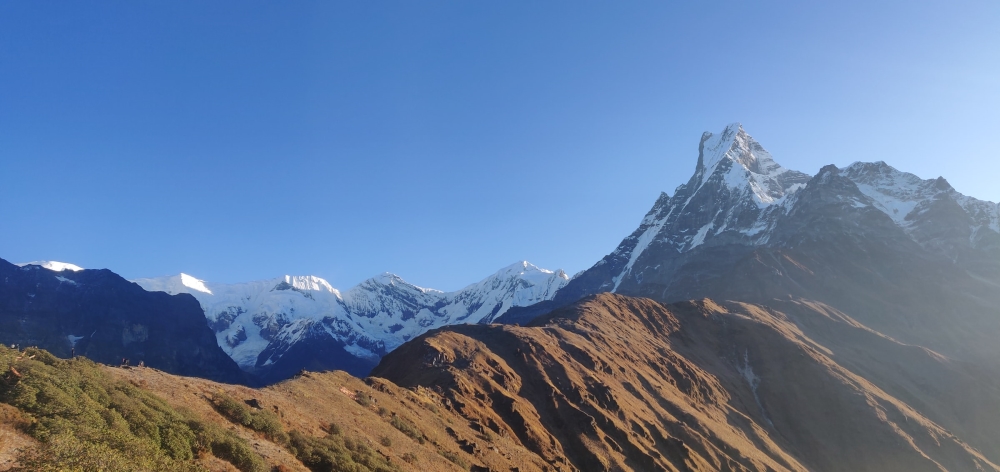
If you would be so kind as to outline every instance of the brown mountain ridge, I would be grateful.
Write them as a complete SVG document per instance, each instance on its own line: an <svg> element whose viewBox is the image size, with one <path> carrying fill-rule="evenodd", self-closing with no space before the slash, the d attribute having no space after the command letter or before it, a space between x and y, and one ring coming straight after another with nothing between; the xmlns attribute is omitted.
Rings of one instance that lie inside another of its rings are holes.
<svg viewBox="0 0 1000 472"><path fill-rule="evenodd" d="M941 405L940 384L957 391L993 392L961 364L926 349L901 344L822 304L796 300L781 302L784 312L752 304L705 300L664 305L654 301L605 293L593 296L540 318L525 326L455 326L425 334L388 355L372 373L405 387L437 390L456 412L498 435L512 438L549 462L554 470L853 470L858 471L997 470L995 429L997 409L985 410L983 404L997 406L996 397L980 398L969 411L992 412L974 423L966 423L963 411L920 410L929 405ZM809 339L798 326L803 323L821 326L828 339ZM836 341L839 352L825 346L824 341ZM838 342L843 338L857 339L854 344Z"/></svg>

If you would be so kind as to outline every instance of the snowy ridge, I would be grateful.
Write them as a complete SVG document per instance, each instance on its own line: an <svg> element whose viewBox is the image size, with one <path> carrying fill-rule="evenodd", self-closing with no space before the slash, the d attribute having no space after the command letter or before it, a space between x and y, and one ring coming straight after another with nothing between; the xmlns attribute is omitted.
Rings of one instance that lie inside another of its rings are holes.
<svg viewBox="0 0 1000 472"><path fill-rule="evenodd" d="M872 200L875 207L886 214L898 225L905 227L910 224L905 219L920 203L934 198L940 193L940 189L936 188L934 181L921 179L915 175L899 171L889 166L884 162L880 161L873 163L856 162L840 170L843 175L854 182L860 191Z"/></svg>
<svg viewBox="0 0 1000 472"><path fill-rule="evenodd" d="M33 266L39 266L46 269L58 272L66 270L73 271L81 271L85 269L74 264L56 261L31 261L33 262L19 263L14 264L20 267Z"/></svg>
<svg viewBox="0 0 1000 472"><path fill-rule="evenodd" d="M393 274L382 273L342 293L321 278L312 276L289 276L268 280L234 284L219 284L202 281L186 274L174 276L133 280L146 290L191 294L201 303L209 324L215 331L219 345L246 371L271 364L292 345L308 337L328 336L357 358L376 359L408 340L431 329L454 323L488 323L514 306L525 306L549 299L570 280L563 271L548 271L523 261L508 266L479 282L454 292L445 292L416 286Z"/></svg>
<svg viewBox="0 0 1000 472"><path fill-rule="evenodd" d="M449 314L455 316L457 321L477 323L491 322L514 306L527 306L553 298L556 292L568 283L569 278L561 269L555 272L539 268L525 261L522 261L503 268L491 277L456 292L452 298L453 302L449 307L467 307L457 311L453 308L448 308ZM468 313L463 316L462 311Z"/></svg>
<svg viewBox="0 0 1000 472"><path fill-rule="evenodd" d="M984 229L1000 232L1000 205L965 196L953 189L943 178L933 179L922 179L913 174L900 171L880 161L872 163L856 162L840 170L842 174L853 182L863 194L871 199L874 207L888 215L896 224L905 229L910 229L916 215L936 199L950 198L963 208L973 221L972 232Z"/></svg>
<svg viewBox="0 0 1000 472"><path fill-rule="evenodd" d="M1000 234L1000 203L996 203L980 200L959 194L956 199L961 206L968 212L970 216L982 226Z"/></svg>
<svg viewBox="0 0 1000 472"><path fill-rule="evenodd" d="M761 208L774 204L788 193L795 190L781 184L779 177L789 171L775 162L770 154L744 131L740 123L729 124L718 136L707 132L703 136L702 155L699 160L701 169L696 174L700 181L692 195L698 192L703 186L714 178L722 181L724 185L735 192L744 192Z"/></svg>

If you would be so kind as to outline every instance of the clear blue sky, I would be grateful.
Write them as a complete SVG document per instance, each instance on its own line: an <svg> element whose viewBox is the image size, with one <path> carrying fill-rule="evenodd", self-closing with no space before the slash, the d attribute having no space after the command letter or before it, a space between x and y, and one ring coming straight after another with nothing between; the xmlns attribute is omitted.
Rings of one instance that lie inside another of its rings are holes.
<svg viewBox="0 0 1000 472"><path fill-rule="evenodd" d="M49 258L115 271L129 278L186 272L210 281L235 282L293 274L316 274L342 289L386 270L417 284L451 291L520 259L572 273L589 267L632 231L661 191L670 193L693 173L700 134L739 120L784 166L815 174L822 165L881 160L925 178L944 176L961 192L994 202L1000 198L1000 2L828 2L810 1L494 2L466 1L388 2L133 1L93 2L7 1L0 4L0 255L14 262Z"/></svg>

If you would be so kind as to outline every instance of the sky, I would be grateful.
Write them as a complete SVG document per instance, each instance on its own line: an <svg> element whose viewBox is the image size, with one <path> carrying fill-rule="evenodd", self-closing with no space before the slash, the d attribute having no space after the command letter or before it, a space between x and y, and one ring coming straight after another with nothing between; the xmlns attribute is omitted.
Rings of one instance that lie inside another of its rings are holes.
<svg viewBox="0 0 1000 472"><path fill-rule="evenodd" d="M783 166L815 174L823 165L880 160L924 178L945 177L960 193L1000 202L1000 2L706 1L595 2L367 1L171 1L43 2L0 2L0 257L9 261L61 260L89 268L108 268L129 279L185 273L213 282L237 282L293 275L318 275L343 290L386 270L422 286L455 291L521 259L572 274L591 266L634 230L662 190L670 194L694 172L700 135L739 121Z"/></svg>

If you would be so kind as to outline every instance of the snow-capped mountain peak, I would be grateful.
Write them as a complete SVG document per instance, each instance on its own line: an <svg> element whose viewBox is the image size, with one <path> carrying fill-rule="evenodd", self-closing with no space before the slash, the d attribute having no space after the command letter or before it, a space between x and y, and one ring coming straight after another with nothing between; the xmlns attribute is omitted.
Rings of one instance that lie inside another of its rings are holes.
<svg viewBox="0 0 1000 472"><path fill-rule="evenodd" d="M385 285L392 285L398 283L406 283L400 276L389 272L384 272L368 280Z"/></svg>
<svg viewBox="0 0 1000 472"><path fill-rule="evenodd" d="M729 154L739 135L743 135L741 141L745 141L746 134L741 123L731 123L725 127L721 133L715 134L707 131L703 133L701 140L701 146L698 164L698 170L707 170L709 174L723 159L734 157Z"/></svg>
<svg viewBox="0 0 1000 472"><path fill-rule="evenodd" d="M251 371L273 365L298 342L331 342L357 359L372 363L387 352L430 329L457 323L488 323L514 306L525 306L551 299L569 280L564 271L551 271L521 261L504 268L479 282L452 293L416 286L394 274L386 272L373 277L342 293L321 278L313 276L286 276L276 279L236 284L220 284L205 282L187 274L134 281L147 290L191 294L201 303L210 326L215 330L219 345L245 370Z"/></svg>
<svg viewBox="0 0 1000 472"><path fill-rule="evenodd" d="M65 270L74 271L81 271L85 269L74 264L56 261L31 261L33 262L19 263L14 264L20 267L31 266L39 266L43 268L57 272L60 272Z"/></svg>
<svg viewBox="0 0 1000 472"><path fill-rule="evenodd" d="M773 225L789 197L805 186L811 176L781 167L763 147L748 134L739 123L733 123L717 134L706 132L702 135L695 172L688 182L679 186L672 197L663 192L637 230L623 241L615 251L598 264L609 264L609 269L615 273L609 286L601 289L616 291L627 278L642 279L642 274L633 269L648 248L662 245L678 253L690 251L711 241L755 241L767 238L767 229Z"/></svg>
<svg viewBox="0 0 1000 472"><path fill-rule="evenodd" d="M510 276L532 277L536 275L547 277L554 275L565 280L570 278L561 270L553 271L541 268L527 261L519 261L501 269L494 274L495 277Z"/></svg>
<svg viewBox="0 0 1000 472"><path fill-rule="evenodd" d="M740 123L729 124L720 134L704 133L699 148L699 157L695 174L688 186L693 188L693 193L697 193L705 185L713 182L725 185L734 191L747 193L760 208L776 203L789 192L798 188L795 184L802 184L808 176L791 170L793 175L785 176L790 171L777 163L767 151L745 131Z"/></svg>
<svg viewBox="0 0 1000 472"><path fill-rule="evenodd" d="M384 272L363 282L358 286L373 285L378 285L398 287L402 287L407 290L411 290L423 293L445 293L435 289L421 287L408 282L398 275L388 272Z"/></svg>
<svg viewBox="0 0 1000 472"><path fill-rule="evenodd" d="M286 275L283 279L284 286L300 291L323 291L335 294L339 296L339 292L328 283L325 279L315 276L292 276Z"/></svg>

